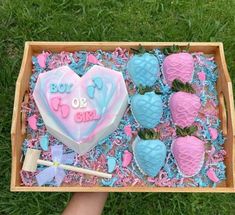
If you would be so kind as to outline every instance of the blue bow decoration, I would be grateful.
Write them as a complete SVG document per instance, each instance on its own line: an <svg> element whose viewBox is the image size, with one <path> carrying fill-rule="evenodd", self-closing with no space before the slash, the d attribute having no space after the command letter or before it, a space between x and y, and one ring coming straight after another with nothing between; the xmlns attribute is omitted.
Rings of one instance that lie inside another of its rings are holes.
<svg viewBox="0 0 235 215"><path fill-rule="evenodd" d="M46 168L36 175L36 179L39 186L41 186L55 179L55 182L56 186L60 186L66 174L64 170L58 166L62 163L63 164L72 164L74 159L74 153L63 154L63 145L55 145L51 147L51 152L52 156L53 166Z"/></svg>

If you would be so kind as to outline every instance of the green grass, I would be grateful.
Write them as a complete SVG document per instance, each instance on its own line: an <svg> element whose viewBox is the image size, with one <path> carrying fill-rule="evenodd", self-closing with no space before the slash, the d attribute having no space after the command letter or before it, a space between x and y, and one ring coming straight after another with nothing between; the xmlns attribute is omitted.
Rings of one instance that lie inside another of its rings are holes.
<svg viewBox="0 0 235 215"><path fill-rule="evenodd" d="M123 0L119 1L113 0L85 0L81 1L69 0L0 0L0 123L0 215L18 214L23 215L30 214L60 214L70 198L70 193L13 193L9 192L10 178L11 150L10 131L15 84L22 58L24 43L27 40L73 41L191 41L220 41L224 43L227 63L233 81L235 76L235 1L216 0L206 1L196 0L190 1L184 0L180 1L152 0L135 1ZM235 194L181 194L127 193L125 194L110 194L104 210L104 214L142 214L225 214L235 214Z"/></svg>

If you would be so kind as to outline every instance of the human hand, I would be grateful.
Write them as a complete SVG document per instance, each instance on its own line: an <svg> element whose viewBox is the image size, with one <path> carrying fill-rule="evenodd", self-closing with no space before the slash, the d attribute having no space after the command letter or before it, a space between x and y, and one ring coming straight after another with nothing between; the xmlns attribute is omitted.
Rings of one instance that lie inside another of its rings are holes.
<svg viewBox="0 0 235 215"><path fill-rule="evenodd" d="M107 198L108 197L108 193L100 192L98 193L74 193L70 201L62 214L63 215L99 215L101 214Z"/></svg>

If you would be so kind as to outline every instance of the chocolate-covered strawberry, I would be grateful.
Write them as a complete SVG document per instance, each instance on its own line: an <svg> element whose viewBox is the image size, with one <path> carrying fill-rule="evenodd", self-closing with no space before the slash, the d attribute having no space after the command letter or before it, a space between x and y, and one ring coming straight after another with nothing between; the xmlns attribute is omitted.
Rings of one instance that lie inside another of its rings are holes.
<svg viewBox="0 0 235 215"><path fill-rule="evenodd" d="M185 177L191 177L197 174L198 174L201 169L204 162L205 152L205 144L203 141L196 137L190 135L195 131L195 127L191 126L193 127L184 129L177 128L177 135L181 137L176 138L173 142L171 147L172 153L176 161L177 166L180 173Z"/></svg>
<svg viewBox="0 0 235 215"><path fill-rule="evenodd" d="M163 52L167 55L168 55L165 59L163 63L163 73L166 81L169 86L172 86L172 82L176 79L180 80L184 83L188 82L190 83L192 81L194 69L194 62L193 58L191 54L186 52L182 52L177 46L173 46L169 51L170 52Z"/></svg>
<svg viewBox="0 0 235 215"><path fill-rule="evenodd" d="M138 50L132 49L135 53L133 57L128 61L127 68L128 73L130 74L131 78L135 84L135 85L140 86L138 85L147 86L153 86L156 82L160 72L160 69L159 62L155 55L154 55L149 52L148 52L140 45Z"/></svg>
<svg viewBox="0 0 235 215"><path fill-rule="evenodd" d="M136 120L142 127L147 128L153 128L159 123L163 113L163 106L161 96L156 94L156 93L153 89L149 88L142 88L140 85L139 90L139 92L132 97L131 102L131 107L132 113Z"/></svg>
<svg viewBox="0 0 235 215"><path fill-rule="evenodd" d="M198 115L199 110L201 106L200 98L196 95L194 94L195 92L191 85L187 83L185 84L179 80L175 79L177 80L174 80L172 86L172 90L176 91L180 91L172 94L169 101L169 105L172 117L173 122L177 125L182 128L188 127L192 125Z"/></svg>
<svg viewBox="0 0 235 215"><path fill-rule="evenodd" d="M160 142L159 137L160 135L153 130L145 129L143 129L138 132L138 136L136 137L134 142L132 146L133 147L134 157L139 169L142 173L151 177L155 177L159 172L162 167L163 167L165 163L166 153L166 148L165 144L161 141Z"/></svg>

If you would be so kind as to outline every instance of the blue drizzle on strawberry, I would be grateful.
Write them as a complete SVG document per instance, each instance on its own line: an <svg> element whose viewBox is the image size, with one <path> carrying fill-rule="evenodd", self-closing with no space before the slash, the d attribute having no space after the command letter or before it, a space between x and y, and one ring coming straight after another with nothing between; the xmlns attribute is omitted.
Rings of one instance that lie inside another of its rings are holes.
<svg viewBox="0 0 235 215"><path fill-rule="evenodd" d="M131 101L131 105L132 113L136 120L142 127L147 128L153 128L159 123L163 113L163 108L161 96L157 95L153 90L152 92L148 92L142 95L141 94L137 94L132 97Z"/></svg>
<svg viewBox="0 0 235 215"><path fill-rule="evenodd" d="M141 55L134 55L129 61L127 65L127 70L129 73L135 85L149 86L153 86L155 83L158 77L160 72L160 68L158 60L153 54L145 53Z"/></svg>

